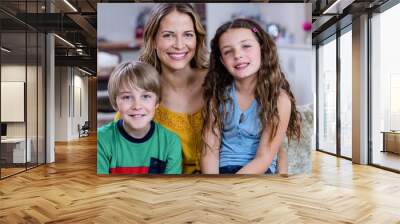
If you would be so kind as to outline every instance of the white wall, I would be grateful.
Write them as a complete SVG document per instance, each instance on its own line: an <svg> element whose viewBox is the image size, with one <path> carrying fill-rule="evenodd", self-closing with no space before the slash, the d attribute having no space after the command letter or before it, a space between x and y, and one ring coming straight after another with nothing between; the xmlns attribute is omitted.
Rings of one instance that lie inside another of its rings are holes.
<svg viewBox="0 0 400 224"><path fill-rule="evenodd" d="M44 144L44 127L45 123L44 118L44 101L43 76L41 67L33 66L28 65L28 66L17 64L3 64L1 68L2 81L24 82L26 87L26 107L24 102L20 112L24 114L26 113L26 120L19 122L7 122L7 137L14 138L24 138L25 134L30 141L32 161L36 162L37 154L38 153L39 163L44 163ZM2 112L13 113L12 108L1 108ZM2 98L8 96L2 95ZM24 94L23 89L21 93ZM27 81L25 80L27 76Z"/></svg>
<svg viewBox="0 0 400 224"><path fill-rule="evenodd" d="M311 45L311 38L307 39L307 36L311 36L311 32L307 33L303 31L303 22L312 22L312 13L311 9L312 7L311 3L290 3L292 4L284 3L269 3L264 7L260 7L261 13L265 21L276 23L286 28L288 32L293 34L293 44L298 45Z"/></svg>
<svg viewBox="0 0 400 224"><path fill-rule="evenodd" d="M4 81L20 81L25 82L26 67L21 65L2 65L1 68L1 80ZM10 137L25 137L25 122L10 122L12 123L7 123L7 136ZM7 110L7 108L1 108L1 110Z"/></svg>
<svg viewBox="0 0 400 224"><path fill-rule="evenodd" d="M72 109L72 116L71 125L72 129L70 135L71 133L72 138L77 138L79 134L78 131L78 127L77 129L78 123L81 127L83 125L85 121L88 121L88 80L87 76L83 77L80 75L83 73L78 73L78 75L75 73L79 72L79 71L75 69L74 72L75 72L73 84L74 88L72 99L75 101L70 105L74 105Z"/></svg>
<svg viewBox="0 0 400 224"><path fill-rule="evenodd" d="M302 3L295 3L291 4L285 3L234 3L208 3L206 6L206 18L207 40L208 46L217 28L223 23L231 20L231 14L252 15L260 14L262 20L268 23L278 23L287 30L287 33L293 34L293 43L291 44L306 46L311 48L311 42L304 41L311 41L311 33L305 33L302 29L302 24L307 21L311 23L311 3L306 4ZM97 32L99 38L103 38L111 42L120 43L127 43L135 45L135 31L137 19L140 12L146 8L151 8L156 5L153 3L134 3L130 4L124 3L99 3L97 8L98 12L97 16L98 22ZM138 58L140 52L121 52L122 61L136 59ZM286 41L279 41L283 43Z"/></svg>
<svg viewBox="0 0 400 224"><path fill-rule="evenodd" d="M287 31L293 33L294 37L294 44L303 44L306 34L302 29L302 24L306 21L311 22L311 3L306 4L302 3L267 3L208 3L206 4L207 38L208 43L214 35L215 31L222 23L231 20L231 14L252 15L259 14L264 21L268 23L277 23L285 27ZM140 12L146 8L150 8L154 7L155 3L136 3L132 4L122 3L99 3L97 6L97 30L98 38L104 38L112 42L116 42L135 43L135 31L137 19Z"/></svg>
<svg viewBox="0 0 400 224"><path fill-rule="evenodd" d="M224 23L232 20L231 15L234 14L239 14L247 16L252 15L258 14L261 12L259 7L266 4L259 4L239 3L235 4L229 3L215 3L211 4L206 4L206 18L207 24L206 22L207 32L207 43L210 47L210 43L215 34L218 27Z"/></svg>
<svg viewBox="0 0 400 224"><path fill-rule="evenodd" d="M218 27L224 23L232 20L231 15L250 16L254 16L259 15L261 20L267 23L276 23L285 28L287 33L291 33L293 37L292 43L281 41L277 44L278 52L281 66L290 84L298 105L313 104L315 92L315 76L312 75L312 50L311 43L307 42L306 36L310 33L305 33L302 29L302 24L307 21L311 22L311 4L307 4L253 3L239 3L235 4L229 3L214 3L206 5L207 35L208 45L214 36Z"/></svg>
<svg viewBox="0 0 400 224"><path fill-rule="evenodd" d="M78 137L78 124L83 125L84 122L88 120L88 78L83 76L83 73L76 69L71 67L56 67L55 98L55 137L55 141L67 141L79 138ZM82 112L80 115L79 111L79 105L81 106ZM77 92L80 88L80 93ZM79 94L82 96L79 98Z"/></svg>
<svg viewBox="0 0 400 224"><path fill-rule="evenodd" d="M25 78L26 74L26 68L29 74L35 69L37 69L32 66L28 66L15 64L16 65L2 65L1 68L1 80L4 81L11 81L26 82ZM7 122L7 136L10 137L25 137L25 130L26 122ZM28 102L30 102L32 97L37 95L32 93L28 93L27 96L29 97ZM28 121L32 120L30 114L28 114ZM6 110L9 108L1 108L1 110ZM35 71L36 74L36 70Z"/></svg>
<svg viewBox="0 0 400 224"><path fill-rule="evenodd" d="M305 21L311 22L311 4L297 3L288 4L288 3L244 3L238 3L234 4L230 3L213 3L211 4L206 4L207 35L208 45L213 37L217 28L224 23L232 20L231 15L234 14L242 16L252 16L259 15L261 20L267 23L275 23L285 28L287 33L293 35L293 44L298 45L303 45L305 44L311 47L311 43L305 43L307 33L304 32L302 26Z"/></svg>
<svg viewBox="0 0 400 224"><path fill-rule="evenodd" d="M278 45L278 52L280 57L281 65L288 79L296 98L298 105L308 104L312 104L315 93L315 81L312 72L311 64L313 60L311 53L311 34L303 31L302 24L307 21L311 23L311 4L297 3L292 4L284 3L250 3L210 3L206 5L206 17L207 43L209 43L214 35L216 30L221 24L231 20L231 14L239 14L245 16L249 16L260 15L260 18L267 23L276 23L285 28L287 33L293 34L293 42L291 43L280 41ZM98 38L104 38L113 42L122 42L134 44L134 32L137 17L142 10L147 7L154 7L154 3L137 3L133 4L117 3L100 3L98 6ZM129 60L134 60L138 58L138 52L121 52L122 61Z"/></svg>
<svg viewBox="0 0 400 224"><path fill-rule="evenodd" d="M119 42L134 43L135 39L135 35L134 31L136 27L136 21L137 17L141 11L147 7L151 8L156 4L152 3L137 3L133 4L121 3L97 3L97 32L98 38L104 38L112 42Z"/></svg>
<svg viewBox="0 0 400 224"><path fill-rule="evenodd" d="M290 85L292 91L295 97L297 106L298 105L313 104L314 100L315 90L315 76L313 72L312 65L312 50L311 46L309 47L298 47L294 48L286 47L282 47L278 48L278 52L281 65L281 67Z"/></svg>
<svg viewBox="0 0 400 224"><path fill-rule="evenodd" d="M25 65L2 65L1 68L1 77L2 81L21 81L25 82L25 76L26 72L25 69L26 69ZM31 69L28 65L28 70Z"/></svg>
<svg viewBox="0 0 400 224"><path fill-rule="evenodd" d="M1 81L1 108L3 108L1 111L1 122L25 122L24 113L25 104L24 106L25 98L25 82L11 82ZM35 104L33 108L36 108L36 104Z"/></svg>
<svg viewBox="0 0 400 224"><path fill-rule="evenodd" d="M67 138L67 131L68 133L67 127L68 107L68 102L69 98L68 93L68 84L70 83L68 79L69 78L68 73L68 67L56 67L55 70L55 141L65 141L69 138Z"/></svg>

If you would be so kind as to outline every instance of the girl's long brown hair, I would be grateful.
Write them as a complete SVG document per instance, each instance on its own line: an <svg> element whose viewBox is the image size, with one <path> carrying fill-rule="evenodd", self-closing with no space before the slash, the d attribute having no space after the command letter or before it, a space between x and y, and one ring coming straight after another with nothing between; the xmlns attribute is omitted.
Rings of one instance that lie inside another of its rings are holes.
<svg viewBox="0 0 400 224"><path fill-rule="evenodd" d="M203 137L205 141L205 135L207 130L211 130L215 136L217 129L221 134L224 119L227 113L226 104L231 100L226 91L227 87L231 85L234 80L230 73L226 69L220 60L221 56L219 42L220 36L229 29L244 28L252 30L261 47L261 64L257 76L257 83L255 89L255 97L259 105L259 118L262 125L262 132L267 126L270 130L270 142L276 136L279 123L279 117L277 103L279 97L282 91L286 92L290 99L291 105L291 111L290 118L286 134L289 140L294 137L298 140L300 137L300 128L301 118L299 113L296 108L296 102L287 80L280 67L276 46L271 37L256 23L247 19L238 19L226 23L219 27L211 43L211 49L209 69L203 85L204 89L203 96L205 101L205 105L202 112L204 120Z"/></svg>

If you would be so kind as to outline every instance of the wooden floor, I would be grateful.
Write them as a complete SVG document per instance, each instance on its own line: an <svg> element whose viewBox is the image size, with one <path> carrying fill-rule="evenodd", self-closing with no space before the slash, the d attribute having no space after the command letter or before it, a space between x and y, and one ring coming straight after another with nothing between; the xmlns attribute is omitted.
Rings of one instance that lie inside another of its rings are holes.
<svg viewBox="0 0 400 224"><path fill-rule="evenodd" d="M17 167L19 168L1 168L1 178L2 178L18 173L26 170L25 166L24 168Z"/></svg>
<svg viewBox="0 0 400 224"><path fill-rule="evenodd" d="M96 141L94 136L67 144L56 144L56 163L36 168L0 181L0 223L178 223L375 223L400 223L400 175L368 166L352 165L350 161L336 158L332 156L317 152L314 154L313 171L312 175L300 175L288 177L254 176L223 176L148 177L120 176L104 177L96 175Z"/></svg>

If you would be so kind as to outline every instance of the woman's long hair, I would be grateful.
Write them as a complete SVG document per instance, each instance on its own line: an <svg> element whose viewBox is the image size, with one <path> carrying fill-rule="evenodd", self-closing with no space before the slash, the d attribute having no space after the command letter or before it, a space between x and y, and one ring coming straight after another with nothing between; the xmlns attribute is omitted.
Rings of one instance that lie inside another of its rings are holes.
<svg viewBox="0 0 400 224"><path fill-rule="evenodd" d="M138 60L148 63L152 65L161 73L161 66L159 58L157 56L155 45L155 39L162 19L171 12L175 11L186 14L192 19L196 37L196 49L195 54L193 58L190 63L191 67L194 68L206 69L208 67L208 63L206 41L206 33L199 16L195 10L190 4L182 3L160 3L153 9L147 22L144 29L144 48Z"/></svg>
<svg viewBox="0 0 400 224"><path fill-rule="evenodd" d="M204 141L207 130L211 130L215 136L217 130L221 133L223 129L223 121L227 114L226 104L232 100L227 94L227 87L233 83L234 79L221 62L221 55L219 43L221 35L229 29L242 28L248 29L252 31L260 45L261 53L261 64L257 76L257 81L255 89L255 97L260 106L258 115L262 126L261 131L268 127L270 130L270 142L276 136L279 123L279 117L277 103L279 97L282 91L286 92L290 99L291 105L291 111L290 118L286 134L290 140L293 137L300 138L300 128L301 118L299 113L296 108L296 102L287 80L280 67L278 57L276 46L272 38L256 23L247 19L238 19L226 23L219 27L211 43L211 49L209 69L203 85L204 89L203 94L205 105L202 112L204 120L203 137Z"/></svg>

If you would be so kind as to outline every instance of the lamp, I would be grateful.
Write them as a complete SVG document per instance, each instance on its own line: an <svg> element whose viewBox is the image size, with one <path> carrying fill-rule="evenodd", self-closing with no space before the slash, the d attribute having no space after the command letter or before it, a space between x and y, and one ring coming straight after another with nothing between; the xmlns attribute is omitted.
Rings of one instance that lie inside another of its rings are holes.
<svg viewBox="0 0 400 224"><path fill-rule="evenodd" d="M78 67L77 66L78 70L79 70L84 73L90 76L93 74L85 70Z"/></svg>
<svg viewBox="0 0 400 224"><path fill-rule="evenodd" d="M356 0L337 0L327 8L322 14L326 15L327 14L340 14L344 12L342 11Z"/></svg>
<svg viewBox="0 0 400 224"><path fill-rule="evenodd" d="M73 11L78 12L78 10L69 2L67 1L69 0L63 0Z"/></svg>
<svg viewBox="0 0 400 224"><path fill-rule="evenodd" d="M1 51L3 51L7 53L10 53L12 51L4 47L1 47L1 49L0 47Z"/></svg>
<svg viewBox="0 0 400 224"><path fill-rule="evenodd" d="M56 34L53 35L68 45L74 48L75 48L75 45L74 45L65 39L60 36Z"/></svg>

